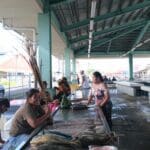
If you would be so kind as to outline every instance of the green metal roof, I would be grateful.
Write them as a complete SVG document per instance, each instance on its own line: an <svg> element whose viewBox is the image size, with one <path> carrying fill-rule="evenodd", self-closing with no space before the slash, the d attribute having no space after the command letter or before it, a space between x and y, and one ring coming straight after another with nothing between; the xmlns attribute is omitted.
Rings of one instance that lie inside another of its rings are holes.
<svg viewBox="0 0 150 150"><path fill-rule="evenodd" d="M150 0L97 0L96 11L96 16L93 18L94 22L94 30L91 49L91 57L106 56L117 56L128 55L129 53L138 54L150 54L150 42L143 45L133 50L133 49L138 43L150 38ZM74 52L75 57L87 57L88 47L89 32L89 28L91 8L91 0L50 0L49 3L53 12L57 19L60 27L61 32L65 35L70 46ZM44 0L40 0L45 4L46 4Z"/></svg>

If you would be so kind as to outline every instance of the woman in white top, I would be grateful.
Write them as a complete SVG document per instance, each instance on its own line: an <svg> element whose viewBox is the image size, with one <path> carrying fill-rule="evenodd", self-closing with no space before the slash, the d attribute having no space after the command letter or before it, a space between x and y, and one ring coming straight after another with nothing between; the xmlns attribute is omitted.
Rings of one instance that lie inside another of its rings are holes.
<svg viewBox="0 0 150 150"><path fill-rule="evenodd" d="M112 102L110 100L109 90L104 82L103 78L101 74L102 73L100 73L96 71L96 72L93 73L92 82L91 90L90 91L88 101L88 105L92 100L93 98L95 102L95 106L96 105L102 108L102 110L105 116L107 121L110 128L111 130L112 126L111 114L112 110Z"/></svg>
<svg viewBox="0 0 150 150"><path fill-rule="evenodd" d="M79 81L82 92L82 96L83 98L87 98L89 94L89 89L90 89L88 77L86 76L83 70L81 71L80 72Z"/></svg>

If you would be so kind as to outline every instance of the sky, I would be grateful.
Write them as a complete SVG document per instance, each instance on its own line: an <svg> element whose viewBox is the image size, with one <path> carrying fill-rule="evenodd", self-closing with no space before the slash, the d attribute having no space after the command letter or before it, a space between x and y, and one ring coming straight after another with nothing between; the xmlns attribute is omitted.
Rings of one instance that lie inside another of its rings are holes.
<svg viewBox="0 0 150 150"><path fill-rule="evenodd" d="M22 36L15 32L11 30L7 30L3 29L2 24L0 24L0 62L4 60L5 58L11 56L11 55L15 55L19 52L17 51L23 51L22 43L23 41L23 36ZM1 55L4 54L6 55Z"/></svg>
<svg viewBox="0 0 150 150"><path fill-rule="evenodd" d="M86 59L82 60L80 59L76 60L78 61L78 69L77 71L79 72L81 70L93 69L98 71L106 73L110 72L114 73L112 72L119 72L124 71L128 72L129 68L129 62L128 58L118 58L112 59L114 58L108 59L101 58L99 59ZM149 63L150 65L150 58L133 58L133 62L134 72L144 69Z"/></svg>

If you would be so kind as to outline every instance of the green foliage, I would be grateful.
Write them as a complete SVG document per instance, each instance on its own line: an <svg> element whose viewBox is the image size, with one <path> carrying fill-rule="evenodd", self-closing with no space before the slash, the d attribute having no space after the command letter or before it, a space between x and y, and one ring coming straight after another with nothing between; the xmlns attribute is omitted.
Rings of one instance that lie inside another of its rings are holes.
<svg viewBox="0 0 150 150"><path fill-rule="evenodd" d="M15 87L16 86L16 82L15 81L11 81L9 82L8 80L4 79L0 79L0 85L2 85L6 88L11 87Z"/></svg>
<svg viewBox="0 0 150 150"><path fill-rule="evenodd" d="M65 94L64 94L61 101L61 108L64 109L69 109L71 105L71 101L67 98Z"/></svg>

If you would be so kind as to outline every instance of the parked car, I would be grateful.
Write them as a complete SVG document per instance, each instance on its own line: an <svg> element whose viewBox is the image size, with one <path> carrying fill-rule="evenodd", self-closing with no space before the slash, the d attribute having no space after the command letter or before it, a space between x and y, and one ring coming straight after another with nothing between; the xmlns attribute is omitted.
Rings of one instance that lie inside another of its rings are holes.
<svg viewBox="0 0 150 150"><path fill-rule="evenodd" d="M3 85L0 85L0 98L3 98L5 94L5 89Z"/></svg>

